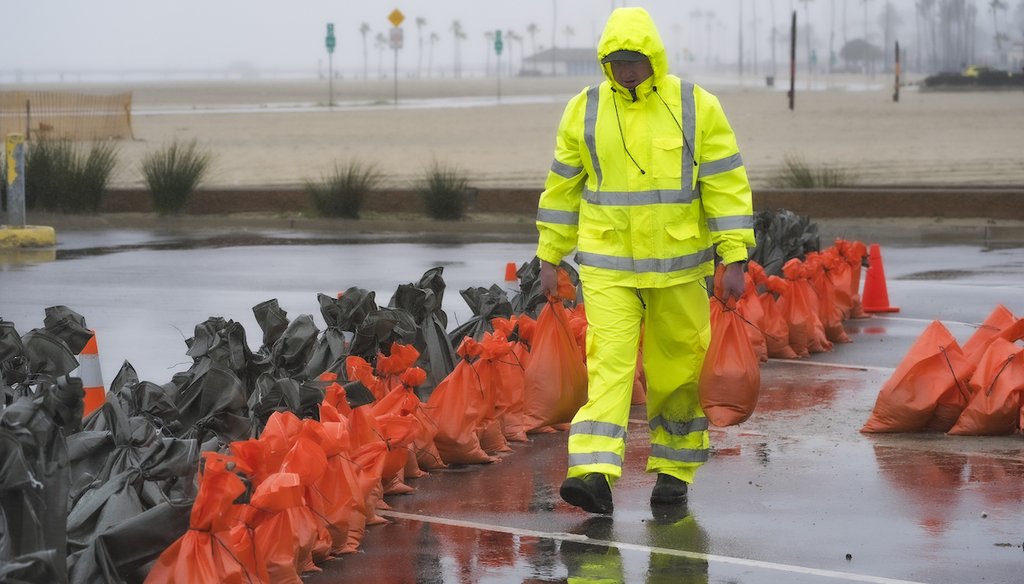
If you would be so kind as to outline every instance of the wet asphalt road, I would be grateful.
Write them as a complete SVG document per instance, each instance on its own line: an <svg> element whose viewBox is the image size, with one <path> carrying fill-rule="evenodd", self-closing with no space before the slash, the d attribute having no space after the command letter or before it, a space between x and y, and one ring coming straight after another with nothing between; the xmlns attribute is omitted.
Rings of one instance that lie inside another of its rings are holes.
<svg viewBox="0 0 1024 584"><path fill-rule="evenodd" d="M1011 583L1024 581L1024 442L1020 436L866 435L859 433L881 386L929 321L940 319L962 343L999 302L1018 315L1024 312L1024 249L986 250L970 246L909 247L883 247L889 297L900 313L846 323L853 342L799 362L771 361L763 367L761 400L753 417L739 427L712 430L713 459L698 473L685 514L665 515L646 503L653 480L642 472L648 444L642 408L633 411L625 473L615 490L615 514L594 518L561 502L556 493L565 469L565 434L535 435L496 464L438 471L409 482L417 491L388 499L391 524L369 527L360 552L323 565L307 582L683 582L762 583L849 582ZM0 265L0 317L14 322L20 333L42 325L44 308L62 303L81 313L97 332L104 379L109 383L122 361L131 361L142 379L162 383L188 366L184 341L195 325L214 315L243 323L254 349L261 338L250 307L275 297L291 317L310 312L322 327L315 293L333 294L354 285L376 291L378 304L386 304L397 285L415 281L428 268L442 264L448 287L444 304L453 324L470 316L458 290L501 282L506 262L526 262L533 254L529 244L333 244L303 235L269 232L228 243L189 245L190 235L103 231L62 234L57 254L25 254Z"/></svg>

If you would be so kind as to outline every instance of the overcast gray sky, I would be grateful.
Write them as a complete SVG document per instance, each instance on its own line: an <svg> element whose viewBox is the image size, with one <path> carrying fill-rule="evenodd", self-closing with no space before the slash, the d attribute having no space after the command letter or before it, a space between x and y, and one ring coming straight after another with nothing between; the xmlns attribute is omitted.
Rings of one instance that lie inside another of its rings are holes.
<svg viewBox="0 0 1024 584"><path fill-rule="evenodd" d="M738 54L738 13L743 2L746 60L752 59L756 13L759 58L764 62L768 57L773 5L776 25L788 35L788 14L795 8L802 23L806 12L814 26L813 42L825 56L834 13L835 31L834 49L838 51L844 37L862 37L865 29L864 8L868 6L868 36L880 41L879 15L885 0L801 0L512 0L399 0L382 2L371 0L172 0L0 0L6 18L0 38L0 71L219 69L243 62L261 68L314 70L327 62L324 40L327 22L334 23L337 48L333 58L336 71L360 71L363 63L363 41L358 29L364 21L371 27L368 41L370 66L377 62L372 37L391 28L386 16L396 7L404 13L405 48L398 57L401 68L415 67L417 56L417 17L425 18L424 37L436 32L439 38L434 47L433 63L436 71L451 66L455 54L451 23L458 19L469 37L462 43L462 62L467 69L483 64L488 46L483 32L494 29L513 30L524 36L523 49L528 56L533 50L526 29L531 22L537 24L536 46L550 47L553 22L558 46L593 47L610 11L618 5L644 6L651 12L671 52L686 49L701 56L711 52L723 62L735 62ZM914 32L913 0L892 0L903 19L900 30L908 45ZM981 10L978 25L992 27L987 0L972 0ZM1005 18L1009 21L1019 0L1013 0Z"/></svg>

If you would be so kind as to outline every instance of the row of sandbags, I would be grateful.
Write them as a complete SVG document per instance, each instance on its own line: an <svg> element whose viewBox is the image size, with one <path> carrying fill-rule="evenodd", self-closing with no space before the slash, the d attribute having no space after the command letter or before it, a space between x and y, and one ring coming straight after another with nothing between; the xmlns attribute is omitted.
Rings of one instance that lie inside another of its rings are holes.
<svg viewBox="0 0 1024 584"><path fill-rule="evenodd" d="M215 316L198 325L186 344L193 365L162 384L141 380L127 361L110 384L106 405L82 421L82 381L73 375L79 353L92 335L83 317L67 307L47 308L44 327L20 335L11 323L0 320L0 393L3 399L0 429L3 471L0 476L0 581L104 582L141 581L153 559L187 529L197 490L196 472L202 452L228 454L231 445L262 437L273 416L289 412L297 419L319 420L331 382L320 378L334 376L344 385L346 405L357 411L383 401L356 378L358 360L386 372L392 346L414 352L423 378L403 391L418 400L459 395L456 379L471 379L491 361L524 373L527 359L525 339L534 334L533 344L562 344L577 364L568 379L578 401L586 392L577 338L581 313L572 314L575 272L567 270L562 284L567 296L555 315L539 292L537 259L520 267L521 290L510 300L499 286L462 290L475 315L450 334L441 305L444 288L440 267L429 271L417 282L399 287L388 306L377 306L372 292L353 287L336 297L317 295L327 328L320 332L309 314L290 319L273 299L252 308L264 335L261 347L252 352L241 324ZM548 431L571 410L571 403L549 420L544 407L563 398L534 392L536 403L527 409L522 398L505 399L503 423L519 412L518 431L510 430L511 440L528 431ZM431 464L461 463L475 454L462 452L459 438L439 416L440 439ZM541 386L551 386L552 374L539 359L534 378ZM512 340L499 341L490 321L503 321ZM459 343L461 359L451 342L465 337L486 341ZM434 404L429 408L465 414L464 409ZM513 343L521 346L512 362ZM464 365L454 377L456 360ZM568 332L570 317L576 332Z"/></svg>
<svg viewBox="0 0 1024 584"><path fill-rule="evenodd" d="M426 381L427 372L416 365L421 355L414 346L397 343L370 359L350 354L345 360L343 377L331 371L320 376L328 385L316 419L300 419L289 412L272 414L259 438L230 444L230 455L206 453L189 530L160 556L148 577L147 582L300 582L302 573L317 569L317 563L357 549L366 526L383 521L375 511L388 508L381 496L413 492L408 481L449 465L494 463L511 450L507 443L526 440L527 433L561 430L586 399L586 375L577 338L583 328L581 311L568 308L576 294L566 272L560 274L562 296L543 305L536 320L524 313L483 323L479 342L472 336L463 337L456 351L459 359L451 373L440 381L424 402L414 390ZM353 408L345 390L357 387L371 396Z"/></svg>
<svg viewBox="0 0 1024 584"><path fill-rule="evenodd" d="M862 432L944 432L954 435L1005 435L1019 432L1024 426L1024 348L1016 342L1024 338L1024 318L1019 318L1003 305L998 305L962 346L940 321L933 321L916 340L880 391L871 415L862 428Z"/></svg>

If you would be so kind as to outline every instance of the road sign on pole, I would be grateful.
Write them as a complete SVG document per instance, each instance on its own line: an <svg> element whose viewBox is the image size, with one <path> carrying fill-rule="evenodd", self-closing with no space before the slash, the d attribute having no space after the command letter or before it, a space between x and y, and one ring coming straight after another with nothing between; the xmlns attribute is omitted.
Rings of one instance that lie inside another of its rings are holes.
<svg viewBox="0 0 1024 584"><path fill-rule="evenodd" d="M495 33L494 47L496 55L500 56L502 52L503 47L502 34L502 30L497 30Z"/></svg>
<svg viewBox="0 0 1024 584"><path fill-rule="evenodd" d="M325 44L329 57L329 69L328 73L329 81L329 100L328 102L329 108L333 108L333 53L336 46L336 39L334 35L334 27L333 23L327 23L327 32L325 40Z"/></svg>
<svg viewBox="0 0 1024 584"><path fill-rule="evenodd" d="M405 18L403 13L399 9L395 8L387 17L394 27L399 27Z"/></svg>
<svg viewBox="0 0 1024 584"><path fill-rule="evenodd" d="M400 26L405 19L404 15L400 10L396 8L387 17L393 26L390 32L389 44L394 52L394 107L398 108L398 68L397 66L398 52L403 46L403 32Z"/></svg>

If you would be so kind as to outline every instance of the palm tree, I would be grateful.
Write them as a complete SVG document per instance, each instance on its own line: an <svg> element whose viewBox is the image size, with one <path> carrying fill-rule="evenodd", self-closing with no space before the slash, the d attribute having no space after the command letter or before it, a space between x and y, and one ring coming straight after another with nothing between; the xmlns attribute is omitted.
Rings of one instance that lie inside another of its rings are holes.
<svg viewBox="0 0 1024 584"><path fill-rule="evenodd" d="M378 32L374 39L374 46L378 52L378 78L383 78L382 61L384 50L388 46L388 41L382 32Z"/></svg>
<svg viewBox="0 0 1024 584"><path fill-rule="evenodd" d="M998 20L998 11L1005 11L1007 8L1007 4L1001 0L991 0L989 3L989 7L992 14L994 28L996 47L997 51L1002 52L1002 41L1004 37L999 31Z"/></svg>
<svg viewBox="0 0 1024 584"><path fill-rule="evenodd" d="M513 41L519 45L520 70L522 67L522 62L524 57L523 52L523 45L524 37L516 32L509 29L508 34L510 52L508 64L509 75L513 74L513 70L514 62L512 58L512 45Z"/></svg>
<svg viewBox="0 0 1024 584"><path fill-rule="evenodd" d="M806 41L806 55L809 73L813 73L812 53L811 42L811 22L809 16L809 3L814 0L799 0L804 6L805 15Z"/></svg>
<svg viewBox="0 0 1024 584"><path fill-rule="evenodd" d="M367 78L368 61L367 40L367 33L371 30L369 24L364 22L360 25L359 32L361 33L363 40L364 64L364 80L368 79Z"/></svg>
<svg viewBox="0 0 1024 584"><path fill-rule="evenodd" d="M575 34L574 29L570 26L566 26L564 30L566 41L566 47L572 46L571 39Z"/></svg>
<svg viewBox="0 0 1024 584"><path fill-rule="evenodd" d="M536 35L540 29L536 23L531 22L526 28L527 33L531 36L531 50L533 55L536 55L537 51L536 42Z"/></svg>
<svg viewBox="0 0 1024 584"><path fill-rule="evenodd" d="M427 77L430 79L432 70L432 63L434 47L439 40L439 36L436 32L432 32L429 37L430 52L429 53L428 60Z"/></svg>
<svg viewBox="0 0 1024 584"><path fill-rule="evenodd" d="M490 55L494 45L495 33L489 30L483 34L486 42L485 47L485 77L489 76L490 66Z"/></svg>
<svg viewBox="0 0 1024 584"><path fill-rule="evenodd" d="M467 38L460 21L456 20L451 23L450 31L452 32L454 40L454 56L453 73L455 78L461 78L461 63L460 40Z"/></svg>
<svg viewBox="0 0 1024 584"><path fill-rule="evenodd" d="M417 78L422 77L423 42L422 29L427 23L426 19L422 17L417 17L415 21L417 28L418 43L419 49L417 69Z"/></svg>

